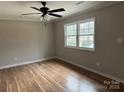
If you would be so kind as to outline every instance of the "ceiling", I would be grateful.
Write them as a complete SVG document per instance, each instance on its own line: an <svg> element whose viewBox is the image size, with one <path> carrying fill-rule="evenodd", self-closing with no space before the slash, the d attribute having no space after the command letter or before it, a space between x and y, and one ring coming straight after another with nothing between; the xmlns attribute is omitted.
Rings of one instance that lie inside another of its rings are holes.
<svg viewBox="0 0 124 93"><path fill-rule="evenodd" d="M40 2L38 1L0 1L0 19L13 20L25 20L36 21L40 21L40 15L33 15L23 16L20 14L27 13L33 13L37 12L36 10L29 8L32 6L39 8L42 6ZM93 10L109 6L113 4L115 4L119 2L105 1L47 1L46 0L47 4L46 6L50 8L51 10L53 9L62 8L63 8L67 11L56 13L59 14L63 15L63 19L64 18L74 15L78 13L87 12L85 11ZM54 17L49 17L49 19L55 21L53 20L58 20Z"/></svg>

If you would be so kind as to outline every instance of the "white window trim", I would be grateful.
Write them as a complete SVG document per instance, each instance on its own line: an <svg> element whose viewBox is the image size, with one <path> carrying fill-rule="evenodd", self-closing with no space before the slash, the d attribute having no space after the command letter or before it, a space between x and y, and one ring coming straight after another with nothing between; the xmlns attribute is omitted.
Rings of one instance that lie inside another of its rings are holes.
<svg viewBox="0 0 124 93"><path fill-rule="evenodd" d="M67 46L65 43L66 43L66 35L65 37L66 28L65 30L66 26L70 25L77 24L77 32L78 34L79 29L78 31L79 27L79 24L82 23L89 21L92 21L93 19L94 23L94 24L96 24L95 19L95 17L90 18L86 19L83 20L70 23L66 23L64 26L64 46L66 48L77 49L86 51L90 51L94 52L96 47L95 46L95 25L94 26L94 35L93 33L94 39L94 48L90 48L80 47L78 46L79 40L78 42L79 38L78 39L79 35L77 34L77 39L75 40L77 40L76 44L77 42L77 46L75 47L71 46Z"/></svg>

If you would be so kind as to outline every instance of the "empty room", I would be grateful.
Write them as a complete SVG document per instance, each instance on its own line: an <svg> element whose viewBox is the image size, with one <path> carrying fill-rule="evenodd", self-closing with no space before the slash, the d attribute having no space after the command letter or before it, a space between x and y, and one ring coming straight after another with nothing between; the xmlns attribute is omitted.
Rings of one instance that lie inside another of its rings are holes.
<svg viewBox="0 0 124 93"><path fill-rule="evenodd" d="M124 92L124 1L74 1L0 1L0 92Z"/></svg>

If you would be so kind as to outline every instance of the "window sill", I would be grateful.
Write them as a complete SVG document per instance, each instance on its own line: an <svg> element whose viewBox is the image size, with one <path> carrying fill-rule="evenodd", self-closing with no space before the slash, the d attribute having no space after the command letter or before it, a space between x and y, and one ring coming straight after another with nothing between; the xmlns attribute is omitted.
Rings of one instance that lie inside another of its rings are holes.
<svg viewBox="0 0 124 93"><path fill-rule="evenodd" d="M87 48L83 48L75 47L63 46L66 48L76 49L81 50L94 52L95 50L96 49Z"/></svg>

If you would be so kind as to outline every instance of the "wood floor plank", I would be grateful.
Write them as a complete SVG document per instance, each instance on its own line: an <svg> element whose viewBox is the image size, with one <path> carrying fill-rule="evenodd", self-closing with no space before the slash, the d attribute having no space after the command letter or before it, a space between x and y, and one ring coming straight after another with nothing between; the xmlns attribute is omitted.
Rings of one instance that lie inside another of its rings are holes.
<svg viewBox="0 0 124 93"><path fill-rule="evenodd" d="M6 79L7 87L7 91L13 92L17 92L18 90L18 88L15 78L13 71L14 72L12 68L9 69L6 69L5 72L6 76L4 78Z"/></svg>
<svg viewBox="0 0 124 93"><path fill-rule="evenodd" d="M6 77L5 70L1 70L0 73L0 91L2 92L6 92L7 90L7 84L5 78L6 80Z"/></svg>
<svg viewBox="0 0 124 93"><path fill-rule="evenodd" d="M112 86L105 84L104 83L105 79L107 81L112 81L112 79L110 79L92 72L86 70L67 63L61 60L56 59L52 59L46 61L34 63L26 65L19 66L0 70L0 91L3 92L7 92L5 91L12 92L52 92L71 92L69 91L76 92L80 92L86 91L90 92L101 91L124 91L124 84L120 83Z"/></svg>
<svg viewBox="0 0 124 93"><path fill-rule="evenodd" d="M61 87L57 85L56 82L55 82L47 75L42 71L45 70L40 68L42 67L40 67L36 64L34 64L30 66L30 69L32 69L32 71L36 71L34 73L38 75L39 78L40 76L39 81L37 78L37 80L39 83L44 89L44 90L49 91L55 92L58 91L63 91L63 88L59 88Z"/></svg>

